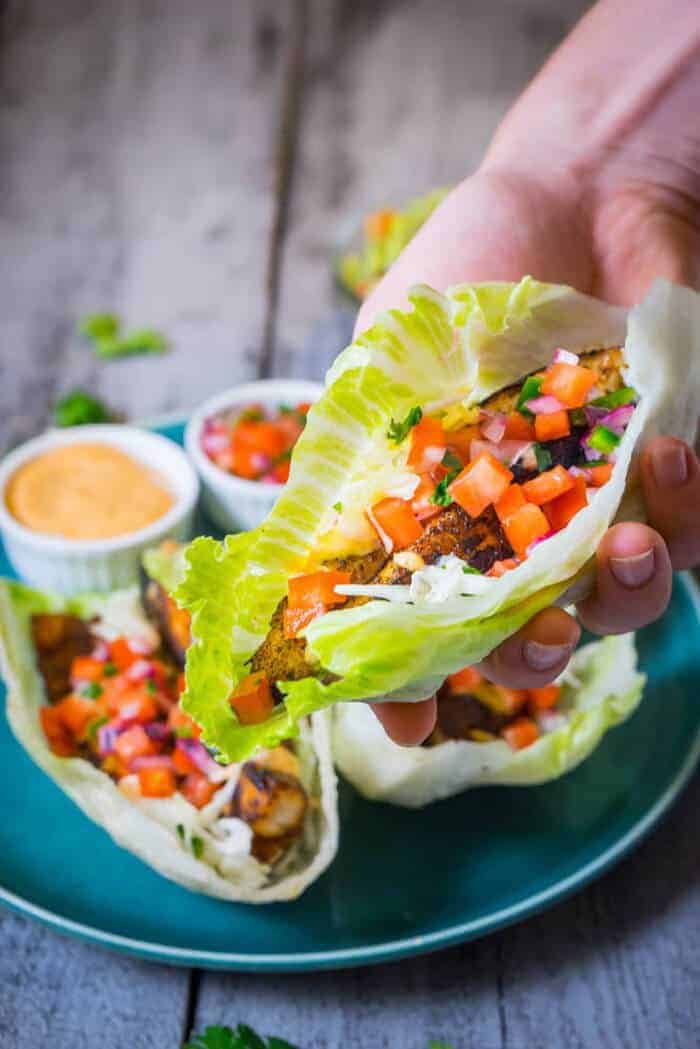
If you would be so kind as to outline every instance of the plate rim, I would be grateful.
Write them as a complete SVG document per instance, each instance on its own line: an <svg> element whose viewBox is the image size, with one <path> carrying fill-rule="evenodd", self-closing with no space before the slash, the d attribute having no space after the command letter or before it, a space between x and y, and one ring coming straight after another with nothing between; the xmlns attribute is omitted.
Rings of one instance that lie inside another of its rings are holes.
<svg viewBox="0 0 700 1049"><path fill-rule="evenodd" d="M378 944L369 944L331 950L257 954L203 950L198 948L176 947L113 933L60 915L0 886L0 902L10 910L30 917L49 927L80 940L151 961L191 967L231 971L286 972L344 968L392 961L449 947L483 936L531 916L560 901L585 886L625 857L656 825L683 791L700 760L700 728L682 763L666 789L637 821L618 839L586 864L542 890L516 903L475 919L455 924L428 934L403 937ZM676 574L691 600L700 621L700 586L689 571ZM153 429L184 425L186 418L181 415L169 415L142 421L136 424Z"/></svg>

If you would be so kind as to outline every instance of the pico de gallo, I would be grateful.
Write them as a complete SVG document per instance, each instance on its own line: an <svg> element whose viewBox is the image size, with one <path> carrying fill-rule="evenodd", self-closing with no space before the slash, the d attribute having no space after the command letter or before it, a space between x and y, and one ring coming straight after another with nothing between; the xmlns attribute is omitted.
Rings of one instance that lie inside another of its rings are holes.
<svg viewBox="0 0 700 1049"><path fill-rule="evenodd" d="M215 414L205 420L201 435L201 448L212 462L226 472L245 479L270 484L285 484L289 476L292 451L306 424L306 417L311 405L307 403L299 403L293 406L281 404L274 408L254 403Z"/></svg>
<svg viewBox="0 0 700 1049"><path fill-rule="evenodd" d="M362 599L392 596L392 586L410 584L412 601L427 573L458 576L456 593L474 593L522 563L538 545L565 528L611 478L618 448L637 404L636 391L624 383L622 351L615 347L578 356L563 349L556 350L551 365L515 386L496 393L468 416L469 424L448 427L449 413L425 415L417 405L403 419L393 420L386 438L396 450L405 450L407 471L413 475L414 491L408 498L387 493L363 508L376 540L367 553L325 560L289 580L288 591L273 616L267 636L252 658L251 669L271 682L302 679L315 672L308 662L302 632L316 617ZM342 528L343 506L340 502L333 509Z"/></svg>
<svg viewBox="0 0 700 1049"><path fill-rule="evenodd" d="M86 621L69 614L42 613L32 616L32 636L48 702L38 710L40 723L52 753L61 758L83 758L111 777L129 800L166 799L178 795L197 811L214 807L217 820L239 819L251 829L250 855L263 864L276 864L300 838L311 799L301 780L300 762L292 743L264 751L243 765L220 766L200 740L200 729L178 704L185 679L178 664L181 652L169 650L164 635L156 642L146 636L119 636L106 639L100 632L100 621ZM190 834L186 842L184 824L181 841L198 857L206 849L218 846L218 839ZM149 613L162 624L162 606L151 605ZM149 580L151 602L155 582Z"/></svg>
<svg viewBox="0 0 700 1049"><path fill-rule="evenodd" d="M564 715L556 711L562 689L556 684L526 690L509 688L489 682L475 667L468 667L448 677L437 695L437 720L435 728L423 746L431 747L452 740L464 740L484 744L503 738L513 750L520 750L529 746L543 735L555 730L565 723Z"/></svg>

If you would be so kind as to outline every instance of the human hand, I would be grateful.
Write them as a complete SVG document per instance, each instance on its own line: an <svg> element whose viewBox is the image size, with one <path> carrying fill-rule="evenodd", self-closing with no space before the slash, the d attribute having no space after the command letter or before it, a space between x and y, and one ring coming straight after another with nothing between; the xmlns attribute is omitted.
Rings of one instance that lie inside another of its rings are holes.
<svg viewBox="0 0 700 1049"><path fill-rule="evenodd" d="M626 305L638 302L656 276L697 287L700 282L700 148L691 157L679 122L691 96L700 107L700 59L673 78L673 55L669 56L665 90L635 124L615 104L607 128L602 114L592 142L575 123L582 106L595 103L605 90L605 76L592 84L593 98L582 101L579 83L569 111L562 101L554 129L542 121L543 100L566 99L577 50L597 54L610 46L611 17L624 20L626 9L613 2L600 4L581 24L504 122L479 172L455 189L412 241L360 311L355 331L365 330L379 310L406 304L406 290L419 281L441 289L462 281L515 280L528 273L541 280L568 284L604 299ZM700 560L700 465L692 449L677 439L657 436L641 452L641 474L649 524L619 524L610 529L598 547L595 586L577 610L579 620L595 634L622 633L640 628L661 616L670 598L672 569L688 568ZM559 608L545 609L492 653L479 668L492 680L513 687L540 687L561 674L581 634L576 620ZM413 704L387 703L374 705L375 712L393 740L406 745L423 741L435 725L435 698ZM622 97L631 105L641 94L625 83ZM577 145L567 156L554 146L557 138ZM677 140L666 136L676 126ZM654 24L645 27L653 36Z"/></svg>

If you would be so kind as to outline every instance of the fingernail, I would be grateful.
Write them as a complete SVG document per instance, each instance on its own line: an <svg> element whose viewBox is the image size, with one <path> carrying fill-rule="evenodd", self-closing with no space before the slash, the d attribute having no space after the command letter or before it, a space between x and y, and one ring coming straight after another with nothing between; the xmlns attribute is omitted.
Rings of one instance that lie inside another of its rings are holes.
<svg viewBox="0 0 700 1049"><path fill-rule="evenodd" d="M544 671L553 668L568 658L571 653L573 646L565 644L551 645L528 639L523 646L523 656L530 668L536 671Z"/></svg>
<svg viewBox="0 0 700 1049"><path fill-rule="evenodd" d="M611 557L609 563L612 574L623 586L632 589L640 588L649 582L655 572L655 557L654 548L650 549L639 554L626 557Z"/></svg>
<svg viewBox="0 0 700 1049"><path fill-rule="evenodd" d="M682 486L688 479L688 466L685 448L680 444L673 442L663 442L652 451L651 461L654 477L658 486L672 488Z"/></svg>

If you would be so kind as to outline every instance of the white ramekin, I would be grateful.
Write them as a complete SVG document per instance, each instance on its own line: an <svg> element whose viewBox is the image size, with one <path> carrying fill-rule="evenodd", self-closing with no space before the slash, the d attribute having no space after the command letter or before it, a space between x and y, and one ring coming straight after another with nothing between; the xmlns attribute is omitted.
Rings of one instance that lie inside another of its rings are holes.
<svg viewBox="0 0 700 1049"><path fill-rule="evenodd" d="M184 540L190 537L194 512L199 492L198 479L184 451L168 438L132 426L100 424L50 431L18 447L0 463L0 529L7 554L19 576L31 585L69 595L87 591L107 591L136 582L142 551L167 537ZM33 531L21 524L10 514L5 501L5 491L9 479L22 464L49 450L78 443L103 443L119 449L158 473L174 495L174 504L166 514L145 528L120 536L104 540L75 540Z"/></svg>
<svg viewBox="0 0 700 1049"><path fill-rule="evenodd" d="M323 389L322 384L308 381L277 379L269 379L248 383L228 390L204 402L191 416L185 435L185 447L198 472L202 485L202 501L207 514L220 529L227 533L252 529L264 520L284 488L283 484L271 484L247 480L228 473L213 463L201 448L201 435L205 420L224 411L251 403L260 403L273 409L280 404L318 401Z"/></svg>

